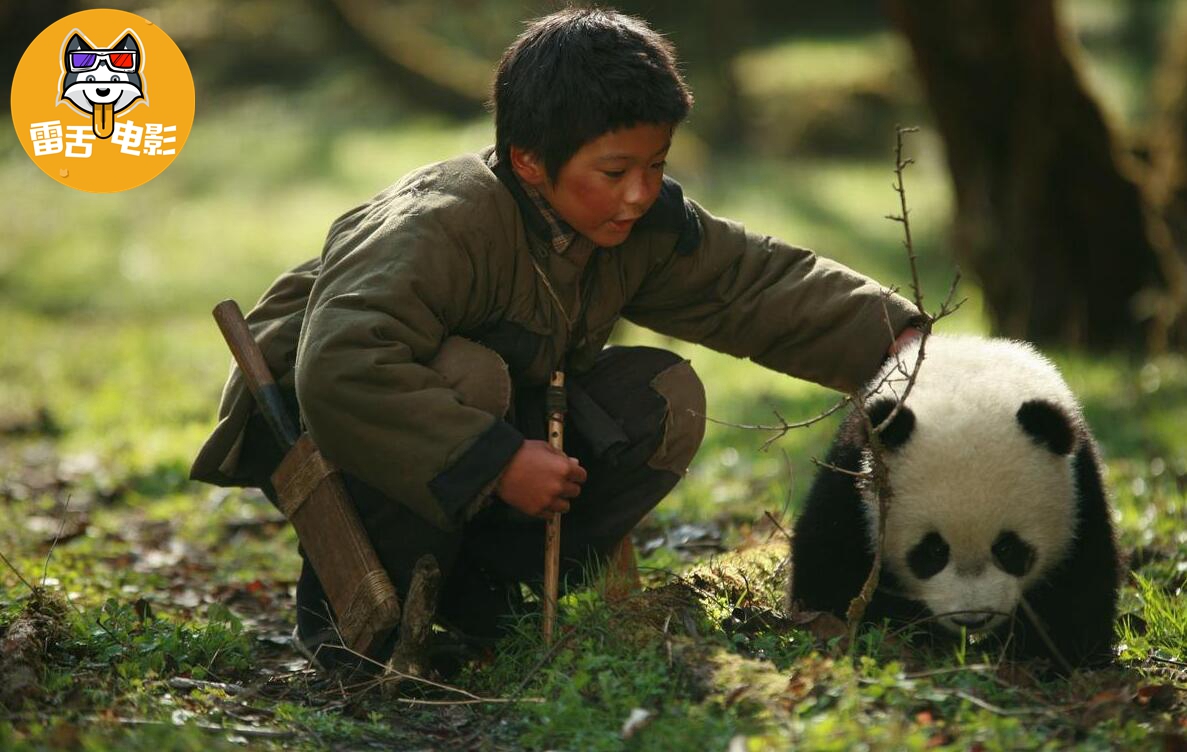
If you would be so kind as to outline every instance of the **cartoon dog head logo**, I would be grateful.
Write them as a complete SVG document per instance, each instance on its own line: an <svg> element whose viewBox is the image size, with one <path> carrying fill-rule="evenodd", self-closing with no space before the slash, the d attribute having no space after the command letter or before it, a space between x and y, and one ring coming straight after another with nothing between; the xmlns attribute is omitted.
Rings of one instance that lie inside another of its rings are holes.
<svg viewBox="0 0 1187 752"><path fill-rule="evenodd" d="M179 47L154 20L125 11L102 8L68 14L50 24L30 43L19 61L12 82L9 110L17 138L29 158L46 176L69 188L96 193L111 193L131 189L153 180L179 156L192 130L195 108L195 93L192 73Z"/></svg>
<svg viewBox="0 0 1187 752"><path fill-rule="evenodd" d="M144 98L144 81L142 75L143 54L141 44L129 28L118 41L105 48L97 48L77 30L73 31L64 45L63 70L58 101L66 101L92 118L92 130L97 138L106 139L112 135L116 113L122 112Z"/></svg>

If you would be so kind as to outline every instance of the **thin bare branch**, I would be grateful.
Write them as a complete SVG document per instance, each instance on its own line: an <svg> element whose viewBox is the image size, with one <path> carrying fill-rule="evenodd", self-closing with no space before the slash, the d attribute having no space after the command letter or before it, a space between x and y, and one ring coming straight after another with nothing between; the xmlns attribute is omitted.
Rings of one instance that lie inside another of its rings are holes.
<svg viewBox="0 0 1187 752"><path fill-rule="evenodd" d="M812 458L812 463L818 467L845 475L861 480L867 481L871 479L871 475L867 472L862 472L854 471L825 462L816 458Z"/></svg>
<svg viewBox="0 0 1187 752"><path fill-rule="evenodd" d="M4 552L0 552L0 559L32 593L37 593L37 588L31 584L3 553Z"/></svg>
<svg viewBox="0 0 1187 752"><path fill-rule="evenodd" d="M737 423L713 418L689 409L690 413L717 425L747 430L768 431L774 434L761 445L760 450L764 451L792 430L809 427L826 419L837 412L850 403L851 395L846 396L822 412L808 419L795 422L787 422L776 409L771 409L780 423L771 425Z"/></svg>
<svg viewBox="0 0 1187 752"><path fill-rule="evenodd" d="M1065 673L1069 674L1073 671L1072 666L1055 644L1048 632L1045 624L1031 606L1025 597L1021 597L1019 601L1020 606L1032 624L1039 636L1054 658L1056 662Z"/></svg>
<svg viewBox="0 0 1187 752"><path fill-rule="evenodd" d="M48 577L48 567L54 550L63 532L68 516L71 497L67 494L64 504L61 521L57 532L47 553L43 568L43 576L41 582L43 588Z"/></svg>

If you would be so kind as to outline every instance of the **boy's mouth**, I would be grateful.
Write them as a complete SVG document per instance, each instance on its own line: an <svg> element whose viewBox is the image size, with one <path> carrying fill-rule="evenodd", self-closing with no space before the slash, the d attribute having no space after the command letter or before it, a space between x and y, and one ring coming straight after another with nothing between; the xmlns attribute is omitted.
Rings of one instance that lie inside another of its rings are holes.
<svg viewBox="0 0 1187 752"><path fill-rule="evenodd" d="M637 220L636 218L625 220L611 220L609 223L613 228L621 232L628 232Z"/></svg>

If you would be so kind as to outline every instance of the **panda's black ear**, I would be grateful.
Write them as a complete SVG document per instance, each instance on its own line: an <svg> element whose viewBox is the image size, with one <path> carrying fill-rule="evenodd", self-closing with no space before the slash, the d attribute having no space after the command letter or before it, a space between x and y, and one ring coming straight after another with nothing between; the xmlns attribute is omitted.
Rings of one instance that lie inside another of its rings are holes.
<svg viewBox="0 0 1187 752"><path fill-rule="evenodd" d="M1024 432L1037 444L1060 456L1069 455L1075 445L1075 433L1072 423L1062 409L1050 402L1036 399L1024 402L1017 411L1016 417Z"/></svg>
<svg viewBox="0 0 1187 752"><path fill-rule="evenodd" d="M904 445L910 437L915 426L915 417L912 411L904 405L895 416L892 422L881 431L880 436L883 445L889 450L895 450ZM871 425L876 428L883 423L898 403L897 399L882 396L867 406L867 412Z"/></svg>

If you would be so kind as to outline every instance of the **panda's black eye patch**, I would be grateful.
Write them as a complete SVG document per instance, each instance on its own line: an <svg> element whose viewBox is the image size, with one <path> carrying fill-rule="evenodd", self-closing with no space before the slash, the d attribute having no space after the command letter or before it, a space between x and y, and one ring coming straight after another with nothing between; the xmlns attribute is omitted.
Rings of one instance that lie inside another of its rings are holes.
<svg viewBox="0 0 1187 752"><path fill-rule="evenodd" d="M910 551L907 558L908 565L914 575L920 579L927 579L939 573L947 565L949 557L949 546L939 533L933 531L924 536Z"/></svg>
<svg viewBox="0 0 1187 752"><path fill-rule="evenodd" d="M1011 575L1021 577L1029 571L1035 562L1035 549L1012 531L1003 531L996 539L991 548L994 557L1002 570Z"/></svg>

